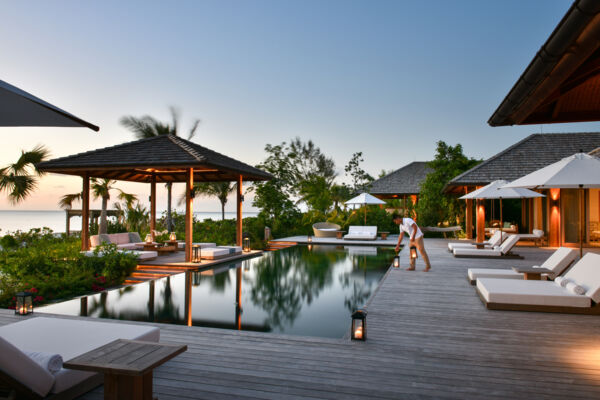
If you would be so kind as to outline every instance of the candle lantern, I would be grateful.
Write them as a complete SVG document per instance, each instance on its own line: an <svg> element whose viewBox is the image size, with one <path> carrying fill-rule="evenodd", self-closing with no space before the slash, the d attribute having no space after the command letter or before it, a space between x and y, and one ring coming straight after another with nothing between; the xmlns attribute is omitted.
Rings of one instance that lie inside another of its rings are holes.
<svg viewBox="0 0 600 400"><path fill-rule="evenodd" d="M312 242L312 236L310 235L308 235L308 239L307 240L310 245Z"/></svg>
<svg viewBox="0 0 600 400"><path fill-rule="evenodd" d="M151 244L153 242L152 237L153 236L149 233L148 233L145 238L145 241L147 244Z"/></svg>
<svg viewBox="0 0 600 400"><path fill-rule="evenodd" d="M351 340L356 340L365 341L367 332L366 329L366 319L367 311L360 309L352 312L351 336Z"/></svg>
<svg viewBox="0 0 600 400"><path fill-rule="evenodd" d="M416 246L411 246L410 249L410 255L411 259L417 259L418 257L417 250Z"/></svg>
<svg viewBox="0 0 600 400"><path fill-rule="evenodd" d="M33 312L33 297L32 293L28 292L20 292L16 294L16 301L15 314L26 315Z"/></svg>
<svg viewBox="0 0 600 400"><path fill-rule="evenodd" d="M246 237L243 238L243 251L245 252L249 252L251 251L250 242L250 238L246 236Z"/></svg>
<svg viewBox="0 0 600 400"><path fill-rule="evenodd" d="M170 241L176 241L177 239L176 234L175 232L171 232L169 236Z"/></svg>
<svg viewBox="0 0 600 400"><path fill-rule="evenodd" d="M400 260L399 255L395 255L393 261L393 267L395 268L399 268L400 266Z"/></svg>
<svg viewBox="0 0 600 400"><path fill-rule="evenodd" d="M192 262L196 263L200 263L201 261L201 246L199 245L193 245L192 248Z"/></svg>

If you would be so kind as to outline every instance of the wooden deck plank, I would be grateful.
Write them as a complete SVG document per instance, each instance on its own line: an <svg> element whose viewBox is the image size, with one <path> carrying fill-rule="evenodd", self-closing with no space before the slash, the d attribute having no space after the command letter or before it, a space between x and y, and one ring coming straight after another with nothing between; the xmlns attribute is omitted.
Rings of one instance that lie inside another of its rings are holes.
<svg viewBox="0 0 600 400"><path fill-rule="evenodd" d="M368 304L368 341L363 343L342 338L332 339L172 325L150 324L161 327L161 342L188 345L188 351L157 368L154 375L155 395L162 399L335 399L339 398L408 399L494 399L517 398L548 399L587 399L600 397L600 318L595 316L501 311L486 310L465 276L468 267L507 268L540 264L553 250L524 247L518 249L524 260L497 260L455 259L446 249L447 240L426 240L426 247L432 261L432 270L425 274L420 258L417 263L417 271L389 270ZM7 311L0 313L0 326L21 319ZM101 387L81 398L98 399L103 395ZM401 254L401 264L406 264L406 254ZM119 323L144 323L124 321L113 321Z"/></svg>

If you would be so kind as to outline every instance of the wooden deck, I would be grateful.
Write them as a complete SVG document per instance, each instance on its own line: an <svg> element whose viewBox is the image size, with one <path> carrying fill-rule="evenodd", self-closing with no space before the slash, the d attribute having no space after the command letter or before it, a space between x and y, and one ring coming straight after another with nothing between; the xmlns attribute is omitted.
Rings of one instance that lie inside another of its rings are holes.
<svg viewBox="0 0 600 400"><path fill-rule="evenodd" d="M591 316L495 311L486 310L466 278L467 267L504 267L532 265L546 258L552 249L518 248L525 260L493 260L455 259L445 250L447 241L432 238L425 243L432 262L432 270L425 274L420 258L415 271L390 270L368 305L368 342L280 335L193 327L160 325L162 342L188 345L188 351L157 368L154 375L155 393L160 399L366 399L501 399L516 398L539 399L583 399L600 398L600 317ZM7 311L1 311L0 325L20 319ZM101 387L82 397L86 399L102 399ZM400 258L404 265L408 260L405 252Z"/></svg>

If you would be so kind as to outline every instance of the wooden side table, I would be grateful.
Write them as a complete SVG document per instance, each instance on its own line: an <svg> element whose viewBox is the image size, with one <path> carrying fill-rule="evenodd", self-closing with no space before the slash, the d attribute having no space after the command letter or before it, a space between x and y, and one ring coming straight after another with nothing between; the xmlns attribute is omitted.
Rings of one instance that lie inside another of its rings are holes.
<svg viewBox="0 0 600 400"><path fill-rule="evenodd" d="M146 251L156 251L157 248L156 243L144 243L143 246L143 250Z"/></svg>
<svg viewBox="0 0 600 400"><path fill-rule="evenodd" d="M151 400L153 392L152 371L158 366L187 350L187 345L176 345L151 342L119 339L63 363L64 368L104 373L104 399L118 399Z"/></svg>
<svg viewBox="0 0 600 400"><path fill-rule="evenodd" d="M383 240L387 240L387 236L389 235L389 232L380 232L381 238Z"/></svg>
<svg viewBox="0 0 600 400"><path fill-rule="evenodd" d="M541 280L541 275L543 274L547 274L552 273L552 271L546 268L521 267L513 267L512 269L516 272L525 274L524 275L524 279L527 280Z"/></svg>
<svg viewBox="0 0 600 400"><path fill-rule="evenodd" d="M337 231L336 232L336 239L343 239L343 234L346 232L344 231L339 230Z"/></svg>
<svg viewBox="0 0 600 400"><path fill-rule="evenodd" d="M486 244L485 242L474 242L473 244L475 245L477 249L484 249Z"/></svg>

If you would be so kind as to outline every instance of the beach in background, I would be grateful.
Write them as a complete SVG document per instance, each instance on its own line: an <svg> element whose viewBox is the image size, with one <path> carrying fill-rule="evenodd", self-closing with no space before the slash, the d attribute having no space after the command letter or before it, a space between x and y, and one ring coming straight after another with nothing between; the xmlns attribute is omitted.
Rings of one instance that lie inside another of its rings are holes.
<svg viewBox="0 0 600 400"><path fill-rule="evenodd" d="M47 227L51 229L55 232L65 232L66 220L65 211L61 210L47 211L48 210L38 211L24 210L20 211L16 210L0 210L0 235L19 230L24 231L28 231L33 228L38 228ZM221 220L221 212L195 212L194 214L196 219L201 220L208 219L217 220ZM72 217L70 223L70 229L73 231L81 231L81 217ZM236 212L225 212L225 219L232 219L236 218ZM244 212L242 216L247 217L256 216L258 212ZM163 215L158 212L157 217Z"/></svg>

